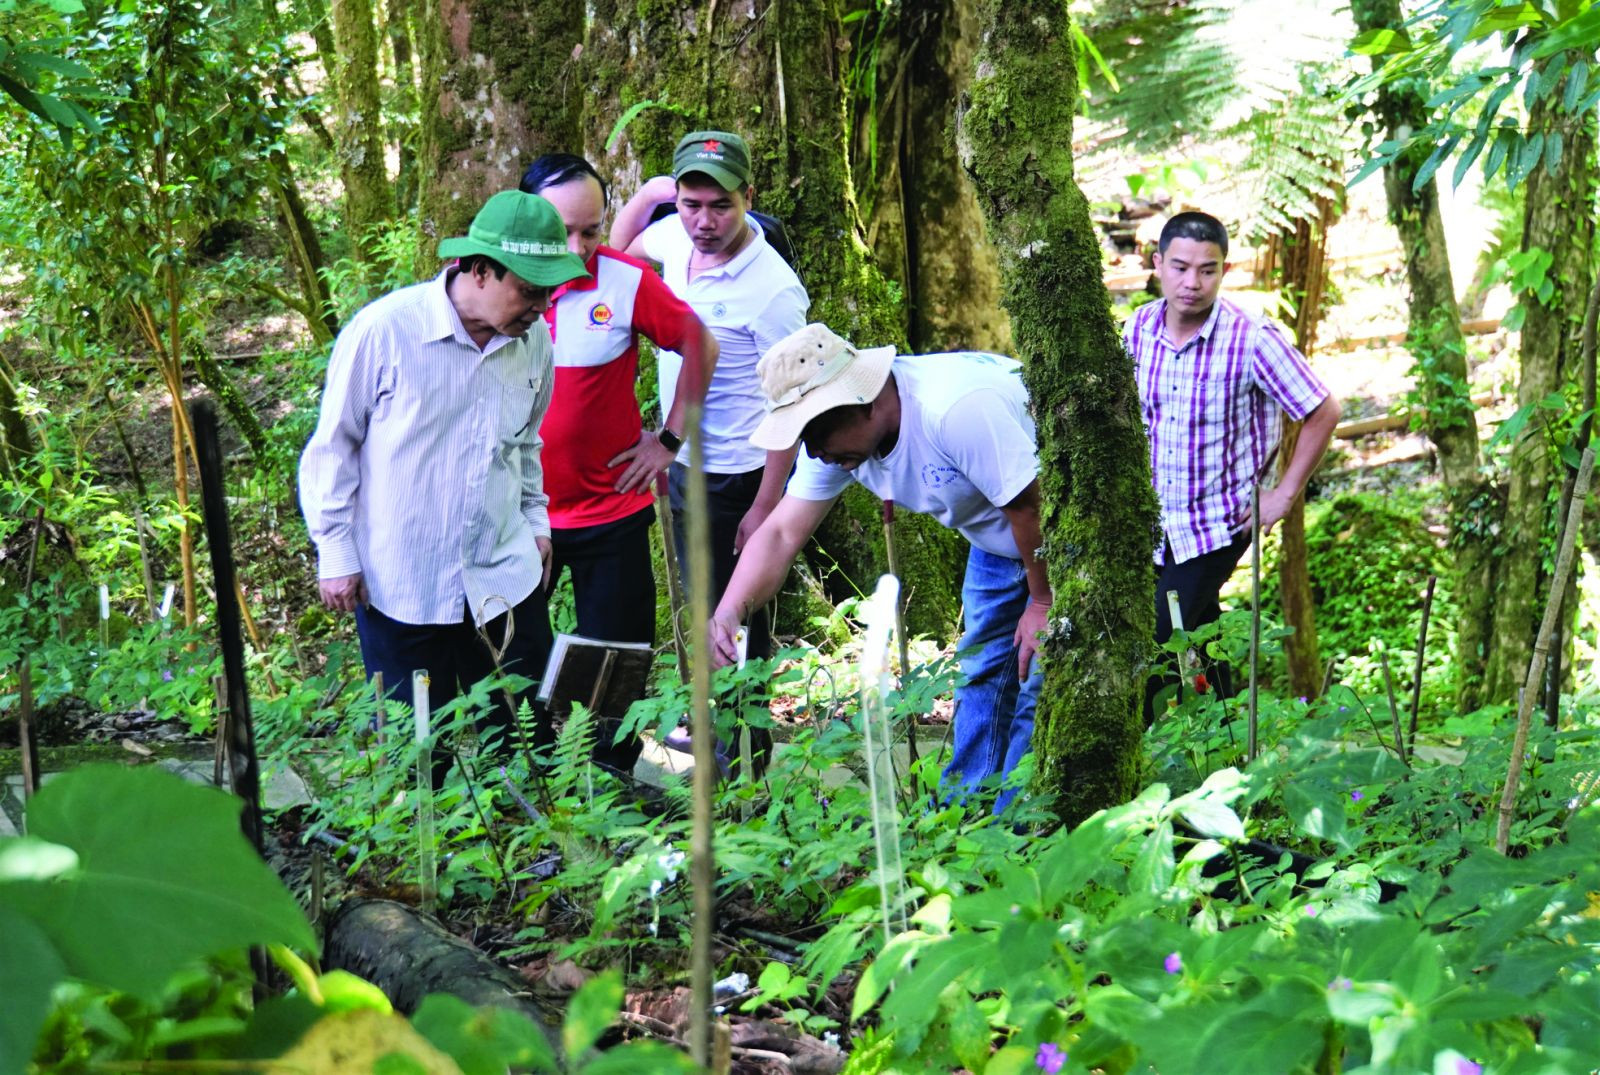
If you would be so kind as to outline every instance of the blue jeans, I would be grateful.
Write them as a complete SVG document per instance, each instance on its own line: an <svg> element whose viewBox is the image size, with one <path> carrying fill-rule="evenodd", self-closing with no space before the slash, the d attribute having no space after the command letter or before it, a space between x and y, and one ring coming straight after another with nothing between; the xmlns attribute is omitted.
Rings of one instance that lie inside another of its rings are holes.
<svg viewBox="0 0 1600 1075"><path fill-rule="evenodd" d="M973 546L970 551L963 587L966 630L960 644L960 667L968 682L956 689L953 728L953 757L943 773L943 783L952 790L965 792L1010 773L1030 749L1037 701L1042 678L1035 658L1026 682L1018 682L1019 651L1014 641L1015 629L1028 601L1027 579L1021 561L995 555ZM1002 811L1015 795L1015 789L1001 793L994 810Z"/></svg>

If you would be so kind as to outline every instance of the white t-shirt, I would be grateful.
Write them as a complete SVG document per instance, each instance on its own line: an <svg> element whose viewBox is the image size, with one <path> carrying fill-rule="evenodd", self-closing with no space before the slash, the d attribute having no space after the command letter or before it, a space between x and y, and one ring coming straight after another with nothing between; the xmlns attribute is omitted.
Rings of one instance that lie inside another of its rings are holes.
<svg viewBox="0 0 1600 1075"><path fill-rule="evenodd" d="M1021 558L1002 506L1014 500L1038 474L1036 431L1017 362L1003 356L977 352L895 357L891 369L900 395L900 429L896 444L886 457L865 459L853 472L820 461L802 450L786 492L804 500L832 500L855 479L882 499L893 499L898 506L933 516L945 526L958 530L974 545L999 557Z"/></svg>
<svg viewBox="0 0 1600 1075"><path fill-rule="evenodd" d="M721 353L707 393L704 420L704 455L707 472L732 474L749 472L765 465L766 452L748 441L766 411L755 364L772 345L804 326L809 299L795 272L766 241L759 227L751 220L752 241L731 260L688 281L688 265L694 246L678 217L669 215L641 233L646 256L662 265L663 279L671 290L691 307L717 339ZM665 350L659 354L658 376L663 415L672 407L682 356ZM688 464L687 446L678 454L678 461Z"/></svg>

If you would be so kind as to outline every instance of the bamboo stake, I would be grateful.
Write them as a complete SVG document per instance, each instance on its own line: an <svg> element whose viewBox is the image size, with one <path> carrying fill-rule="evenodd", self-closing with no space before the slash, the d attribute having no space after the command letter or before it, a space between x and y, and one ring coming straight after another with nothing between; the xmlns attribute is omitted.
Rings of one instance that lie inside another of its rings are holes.
<svg viewBox="0 0 1600 1075"><path fill-rule="evenodd" d="M688 653L681 619L685 601L679 563L679 552L677 545L667 476L661 473L654 481L655 502L661 534L662 548L667 581L672 638L680 682L689 682Z"/></svg>
<svg viewBox="0 0 1600 1075"><path fill-rule="evenodd" d="M1425 652L1432 605L1437 581L1437 575L1430 575L1428 581L1422 610L1418 644L1414 667L1413 689L1410 712L1408 741L1407 749L1414 754L1415 742L1418 726Z"/></svg>
<svg viewBox="0 0 1600 1075"><path fill-rule="evenodd" d="M38 789L41 778L36 740L33 734L33 700L31 678L31 652L23 655L18 667L19 699L18 735L22 774L22 796L25 803ZM41 506L36 510L26 563L22 598L27 608L32 606L32 588L36 571L37 552L44 525L45 508Z"/></svg>
<svg viewBox="0 0 1600 1075"><path fill-rule="evenodd" d="M1260 554L1262 530L1260 516L1260 480L1252 484L1251 507L1251 556L1252 616L1251 629L1246 762L1252 762L1256 756L1258 747L1258 703L1261 620L1261 603Z"/></svg>
<svg viewBox="0 0 1600 1075"><path fill-rule="evenodd" d="M1595 463L1595 449L1589 445L1583 453L1562 535L1550 593L1518 707L1517 723L1506 780L1498 810L1499 815L1495 843L1496 850L1505 855L1508 849L1509 836L1530 728L1533 704L1547 659L1556 620L1559 616L1563 593L1572 565L1575 542Z"/></svg>
<svg viewBox="0 0 1600 1075"><path fill-rule="evenodd" d="M715 905L715 871L712 818L714 785L719 771L715 754L716 741L710 713L711 648L702 640L695 647L691 662L691 735L693 754L691 873L693 888L693 912L691 936L691 998L689 1042L692 1060L703 1069L711 1064L714 993L712 951ZM692 431L687 497L691 620L703 631L711 616L712 562L709 508L701 432L703 404L698 401L701 393L691 392L686 417L687 430Z"/></svg>

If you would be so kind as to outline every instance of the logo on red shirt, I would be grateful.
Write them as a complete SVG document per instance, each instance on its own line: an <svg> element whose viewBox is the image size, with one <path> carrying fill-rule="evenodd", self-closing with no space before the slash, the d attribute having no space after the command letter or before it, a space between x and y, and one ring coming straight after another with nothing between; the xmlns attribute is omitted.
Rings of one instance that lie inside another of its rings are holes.
<svg viewBox="0 0 1600 1075"><path fill-rule="evenodd" d="M596 326L606 326L612 321L614 314L609 305L603 302L599 302L590 308L588 316L590 324Z"/></svg>

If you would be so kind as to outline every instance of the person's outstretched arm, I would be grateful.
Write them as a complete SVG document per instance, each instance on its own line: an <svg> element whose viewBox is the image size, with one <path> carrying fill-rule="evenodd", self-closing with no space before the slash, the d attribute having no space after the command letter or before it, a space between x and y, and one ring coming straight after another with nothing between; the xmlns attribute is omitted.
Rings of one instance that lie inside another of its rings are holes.
<svg viewBox="0 0 1600 1075"><path fill-rule="evenodd" d="M731 663L737 659L736 632L753 610L771 598L781 586L796 556L830 509L835 499L817 501L786 495L747 542L721 599L706 628L714 668Z"/></svg>

